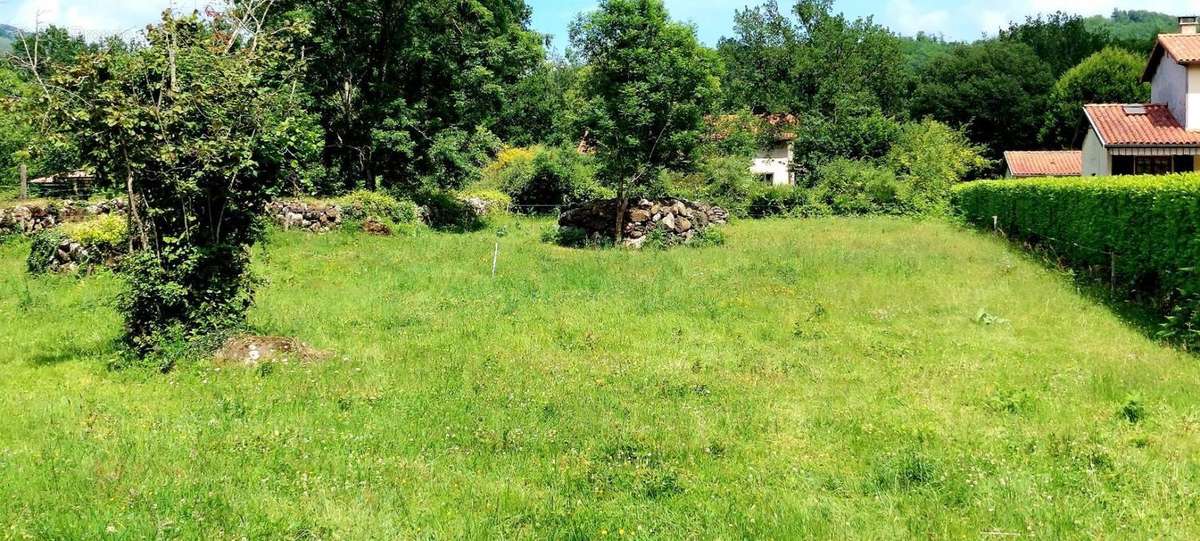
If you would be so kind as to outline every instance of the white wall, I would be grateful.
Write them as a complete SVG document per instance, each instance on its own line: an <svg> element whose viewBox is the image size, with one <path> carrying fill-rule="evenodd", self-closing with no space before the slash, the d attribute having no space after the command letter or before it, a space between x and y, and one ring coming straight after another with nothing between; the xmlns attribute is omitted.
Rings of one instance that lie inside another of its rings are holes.
<svg viewBox="0 0 1200 541"><path fill-rule="evenodd" d="M1186 67L1188 78L1186 101L1186 120L1183 124L1186 130L1191 131L1200 131L1200 66L1191 65Z"/></svg>
<svg viewBox="0 0 1200 541"><path fill-rule="evenodd" d="M759 152L755 157L751 166L751 172L756 175L773 175L772 184L777 186L788 185L792 184L790 168L793 156L791 142L782 142L774 145L771 149Z"/></svg>
<svg viewBox="0 0 1200 541"><path fill-rule="evenodd" d="M1083 177L1098 176L1111 176L1111 157L1106 149L1101 142L1094 129L1089 129L1087 136L1084 142L1082 151L1083 169Z"/></svg>
<svg viewBox="0 0 1200 541"><path fill-rule="evenodd" d="M1188 94L1190 77L1187 67L1181 65L1168 53L1164 53L1152 81L1152 90L1151 103L1166 104L1174 116L1181 125L1188 126ZM1200 123L1195 127L1200 130Z"/></svg>

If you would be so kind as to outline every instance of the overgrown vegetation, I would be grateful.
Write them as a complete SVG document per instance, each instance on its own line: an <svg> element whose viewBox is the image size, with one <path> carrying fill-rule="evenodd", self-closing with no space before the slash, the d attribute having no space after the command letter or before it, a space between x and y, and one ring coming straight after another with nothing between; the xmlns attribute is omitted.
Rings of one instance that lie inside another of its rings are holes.
<svg viewBox="0 0 1200 541"><path fill-rule="evenodd" d="M1127 295L1146 301L1166 317L1162 335L1193 346L1200 343L1200 274L1195 270L1200 251L1196 244L1200 221L1200 175L1142 177L1115 177L1098 181L1094 179L1045 179L979 182L960 187L954 194L956 208L971 222L982 227L998 229L1011 238L1044 247L1064 263L1095 276Z"/></svg>

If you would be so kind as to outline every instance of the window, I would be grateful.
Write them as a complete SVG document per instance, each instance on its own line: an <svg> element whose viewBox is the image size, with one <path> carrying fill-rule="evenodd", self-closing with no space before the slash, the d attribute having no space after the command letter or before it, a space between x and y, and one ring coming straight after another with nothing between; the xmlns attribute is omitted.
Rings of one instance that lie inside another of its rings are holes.
<svg viewBox="0 0 1200 541"><path fill-rule="evenodd" d="M1177 172L1191 172L1194 168L1194 160L1192 156L1112 156L1112 175L1162 175Z"/></svg>
<svg viewBox="0 0 1200 541"><path fill-rule="evenodd" d="M762 182L768 185L774 185L774 181L775 175L774 173L768 173L760 175L760 178Z"/></svg>

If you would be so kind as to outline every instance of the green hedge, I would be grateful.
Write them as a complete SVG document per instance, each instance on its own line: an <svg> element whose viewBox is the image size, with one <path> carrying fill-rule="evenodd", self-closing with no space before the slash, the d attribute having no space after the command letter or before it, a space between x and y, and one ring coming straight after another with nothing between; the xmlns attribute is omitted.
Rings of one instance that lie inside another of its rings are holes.
<svg viewBox="0 0 1200 541"><path fill-rule="evenodd" d="M1009 237L1047 247L1073 267L1105 273L1105 278L1115 277L1117 287L1152 301L1169 316L1168 334L1196 342L1200 310L1200 250L1200 173L1168 176L1010 180L974 182L956 187L951 198L957 211L971 223L989 229L995 224Z"/></svg>

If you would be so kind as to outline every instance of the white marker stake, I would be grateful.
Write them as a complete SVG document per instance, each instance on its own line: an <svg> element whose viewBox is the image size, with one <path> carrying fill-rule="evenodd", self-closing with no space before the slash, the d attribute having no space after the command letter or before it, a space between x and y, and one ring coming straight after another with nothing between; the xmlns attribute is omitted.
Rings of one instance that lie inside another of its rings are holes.
<svg viewBox="0 0 1200 541"><path fill-rule="evenodd" d="M496 274L498 258L499 246L498 240L495 245L495 248L493 256L492 271L492 277L494 278Z"/></svg>

